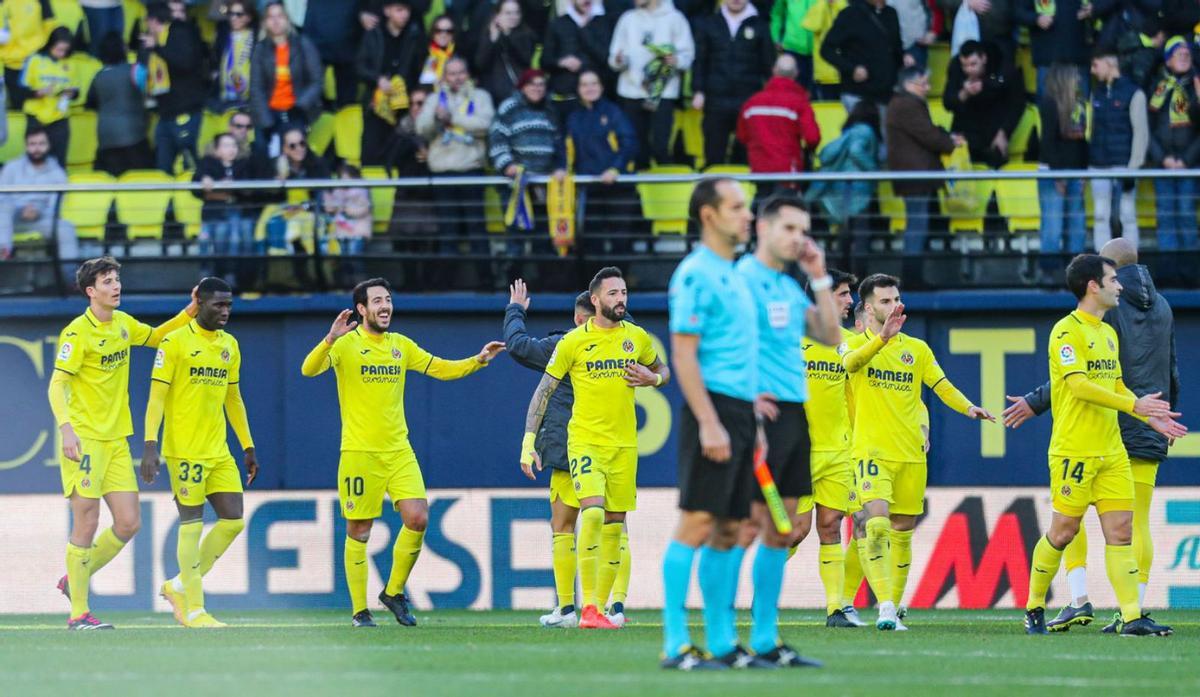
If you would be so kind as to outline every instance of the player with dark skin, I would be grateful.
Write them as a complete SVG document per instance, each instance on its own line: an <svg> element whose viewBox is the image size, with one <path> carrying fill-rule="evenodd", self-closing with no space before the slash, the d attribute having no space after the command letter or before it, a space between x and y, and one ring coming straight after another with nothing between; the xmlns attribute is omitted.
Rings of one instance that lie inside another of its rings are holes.
<svg viewBox="0 0 1200 697"><path fill-rule="evenodd" d="M233 302L232 292L214 291L211 296L198 299L198 311L195 321L205 331L216 331L224 328L230 318ZM231 492L210 493L206 498L220 519L241 519L243 515L243 494ZM160 464L157 441L145 441L141 464L141 477L146 484L152 483L158 475ZM251 447L244 450L244 462L246 474L246 487L250 486L257 476L258 466L255 449ZM203 506L187 506L176 502L181 523L201 519L203 515Z"/></svg>

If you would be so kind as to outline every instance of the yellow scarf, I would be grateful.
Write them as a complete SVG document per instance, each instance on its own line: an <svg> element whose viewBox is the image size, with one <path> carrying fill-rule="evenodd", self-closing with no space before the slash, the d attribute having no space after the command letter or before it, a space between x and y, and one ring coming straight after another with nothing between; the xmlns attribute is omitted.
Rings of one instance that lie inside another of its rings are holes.
<svg viewBox="0 0 1200 697"><path fill-rule="evenodd" d="M390 79L391 89L391 94L387 95L377 87L374 92L371 104L372 112L391 125L395 125L398 120L399 113L409 107L409 98L406 83L402 77L395 76Z"/></svg>
<svg viewBox="0 0 1200 697"><path fill-rule="evenodd" d="M147 63L147 93L152 96L157 96L168 93L171 87L168 66L165 60L154 51L150 51ZM162 30L156 38L158 47L164 47L169 37L170 24L162 28Z"/></svg>
<svg viewBox="0 0 1200 697"><path fill-rule="evenodd" d="M441 80L446 62L454 55L455 43L450 43L446 48L442 48L432 41L428 50L428 56L420 76L420 84L435 84Z"/></svg>
<svg viewBox="0 0 1200 697"><path fill-rule="evenodd" d="M1175 75L1168 74L1157 84L1149 102L1150 111L1159 112L1166 103L1169 110L1169 124L1171 128L1191 126L1191 121L1188 113L1189 109L1189 102L1186 90L1186 82Z"/></svg>
<svg viewBox="0 0 1200 697"><path fill-rule="evenodd" d="M547 198L546 205L551 239L559 255L565 257L574 243L576 216L576 193L573 175L568 175L561 181L552 178L547 185Z"/></svg>

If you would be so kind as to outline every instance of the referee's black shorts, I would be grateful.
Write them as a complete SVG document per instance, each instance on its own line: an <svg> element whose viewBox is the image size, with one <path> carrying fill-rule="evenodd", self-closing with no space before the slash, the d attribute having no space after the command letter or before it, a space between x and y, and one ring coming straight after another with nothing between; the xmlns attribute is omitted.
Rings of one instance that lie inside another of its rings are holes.
<svg viewBox="0 0 1200 697"><path fill-rule="evenodd" d="M811 446L804 403L778 402L779 415L776 421L764 419L764 432L767 443L767 463L781 498L797 498L812 494L812 485L810 459ZM753 487L755 500L765 501L760 487Z"/></svg>
<svg viewBox="0 0 1200 697"><path fill-rule="evenodd" d="M749 517L752 494L757 488L753 476L753 457L756 435L756 424L752 403L723 395L709 392L710 396L720 422L729 434L732 456L729 461L718 463L704 457L700 443L698 422L686 403L682 409L680 429L680 451L679 471L680 505L681 510L707 512L719 518L742 519Z"/></svg>

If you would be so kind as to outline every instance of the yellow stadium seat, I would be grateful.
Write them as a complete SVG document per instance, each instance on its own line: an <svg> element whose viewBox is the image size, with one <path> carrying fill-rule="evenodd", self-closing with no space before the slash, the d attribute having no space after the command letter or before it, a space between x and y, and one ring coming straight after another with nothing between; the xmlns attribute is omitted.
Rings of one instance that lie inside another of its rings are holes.
<svg viewBox="0 0 1200 697"><path fill-rule="evenodd" d="M1138 226L1140 230L1155 229L1157 225L1156 194L1152 179L1138 179L1136 193L1136 209Z"/></svg>
<svg viewBox="0 0 1200 697"><path fill-rule="evenodd" d="M485 226L488 233L496 234L505 232L504 217L505 213L503 203L499 192L496 187L488 186L484 192L484 202Z"/></svg>
<svg viewBox="0 0 1200 697"><path fill-rule="evenodd" d="M122 191L117 193L116 198L118 221L127 227L127 238L132 239L151 239L156 240L162 238L167 209L174 195L169 189L160 191ZM119 184L143 183L174 184L175 178L158 170L129 170L118 179Z"/></svg>
<svg viewBox="0 0 1200 697"><path fill-rule="evenodd" d="M96 75L104 66L100 61L83 51L75 51L67 59L68 72L72 84L82 86L77 95L71 102L71 113L84 110L92 83Z"/></svg>
<svg viewBox="0 0 1200 697"><path fill-rule="evenodd" d="M228 123L234 112L214 113L207 110L203 112L201 127L197 143L197 152L199 157L203 157L206 153L209 146L217 135L228 130Z"/></svg>
<svg viewBox="0 0 1200 697"><path fill-rule="evenodd" d="M114 192L110 189L105 191L85 192L69 192L64 196L61 213L64 219L68 220L74 224L78 238L102 241L105 235L105 228L114 199ZM106 172L71 173L68 177L69 184L105 184L111 186L117 182Z"/></svg>
<svg viewBox="0 0 1200 697"><path fill-rule="evenodd" d="M1017 48L1016 63L1017 67L1021 70L1025 88L1028 94L1036 94L1037 90L1037 83L1036 70L1032 62L1031 48L1027 45L1022 45Z"/></svg>
<svg viewBox="0 0 1200 697"><path fill-rule="evenodd" d="M1006 179L995 181L995 193L999 212L1006 220L1010 233L1040 230L1040 202L1037 181L1033 179ZM1039 167L1035 164L1014 163L1003 166L1001 171L1012 172L1036 172Z"/></svg>
<svg viewBox="0 0 1200 697"><path fill-rule="evenodd" d="M972 231L982 234L984 230L984 221L991 198L995 190L995 180L989 180L977 179L970 182L975 187L978 198L978 204L974 210L967 213L952 213L947 209L945 201L946 188L939 189L938 195L941 213L949 218L949 232L954 233ZM973 165L974 171L990 171L985 165Z"/></svg>
<svg viewBox="0 0 1200 697"><path fill-rule="evenodd" d="M750 170L749 166L743 165L727 165L712 165L704 170L704 174L717 175L733 175L750 174ZM740 182L748 204L752 204L755 199L757 191L757 186L754 182L748 181Z"/></svg>
<svg viewBox="0 0 1200 697"><path fill-rule="evenodd" d="M950 46L946 43L940 42L932 45L928 48L927 69L928 69L931 89L929 95L930 99L938 99L943 95L948 76L948 70L950 58Z"/></svg>
<svg viewBox="0 0 1200 697"><path fill-rule="evenodd" d="M92 170L96 157L98 147L97 132L98 117L94 111L82 111L68 116L70 131L66 168L70 172L84 172Z"/></svg>
<svg viewBox="0 0 1200 697"><path fill-rule="evenodd" d="M323 111L318 118L309 128L308 140L310 151L319 156L323 156L334 138L336 124L334 115Z"/></svg>
<svg viewBox="0 0 1200 697"><path fill-rule="evenodd" d="M5 162L21 157L24 153L24 137L28 118L21 111L10 111L6 113L7 125L7 140L0 147L0 162Z"/></svg>
<svg viewBox="0 0 1200 697"><path fill-rule="evenodd" d="M1035 132L1040 132L1040 113L1036 105L1027 105L1017 126L1009 139L1009 158L1013 161L1023 160L1028 150L1030 141Z"/></svg>
<svg viewBox="0 0 1200 697"><path fill-rule="evenodd" d="M818 145L817 152L826 145L840 136L842 128L847 118L847 113L840 101L819 101L811 103L820 132L821 139Z"/></svg>
<svg viewBox="0 0 1200 697"><path fill-rule="evenodd" d="M947 110L941 99L928 101L931 119L934 124L950 131L953 120L953 114Z"/></svg>
<svg viewBox="0 0 1200 697"><path fill-rule="evenodd" d="M185 238L190 240L198 237L200 230L203 201L190 190L178 190L172 193L173 212L175 221L183 226ZM191 183L193 173L183 172L176 177L176 181L180 183Z"/></svg>
<svg viewBox="0 0 1200 697"><path fill-rule="evenodd" d="M672 151L677 137L682 137L685 154L693 158L699 168L704 166L704 147L702 127L703 113L698 110L689 108L676 111L671 135Z"/></svg>
<svg viewBox="0 0 1200 697"><path fill-rule="evenodd" d="M893 233L901 233L907 230L907 221L906 210L903 199L896 195L891 181L884 180L879 182L877 194L881 214L889 219L889 231Z"/></svg>
<svg viewBox="0 0 1200 697"><path fill-rule="evenodd" d="M348 105L337 112L334 137L335 150L338 157L353 165L358 166L361 162L361 152L363 128L363 118L361 105Z"/></svg>
<svg viewBox="0 0 1200 697"><path fill-rule="evenodd" d="M655 235L667 233L686 234L688 221L688 205L696 182L681 182L677 183L642 183L637 185L643 216L652 222L652 230ZM694 170L685 166L659 166L648 169L644 174L692 174Z"/></svg>
<svg viewBox="0 0 1200 697"><path fill-rule="evenodd" d="M395 189L391 187L375 187L368 189L372 205L373 232L378 233L386 233L390 226L395 204ZM364 179L389 179L385 168L373 166L364 168L362 172Z"/></svg>

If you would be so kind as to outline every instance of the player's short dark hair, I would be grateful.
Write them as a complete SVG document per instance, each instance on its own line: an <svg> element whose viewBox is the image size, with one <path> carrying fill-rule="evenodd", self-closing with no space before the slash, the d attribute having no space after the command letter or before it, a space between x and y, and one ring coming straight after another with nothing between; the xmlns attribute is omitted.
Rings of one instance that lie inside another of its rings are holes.
<svg viewBox="0 0 1200 697"><path fill-rule="evenodd" d="M232 289L226 281L218 277L205 277L197 284L197 297L202 300L210 299L216 293L221 292L232 293Z"/></svg>
<svg viewBox="0 0 1200 697"><path fill-rule="evenodd" d="M857 278L854 274L831 268L828 272L832 279L832 289L836 290L840 285L845 284L849 286L852 291L858 282Z"/></svg>
<svg viewBox="0 0 1200 697"><path fill-rule="evenodd" d="M807 213L808 208L803 199L793 192L784 191L772 195L763 200L758 209L758 218L763 219L775 219L784 208L794 208Z"/></svg>
<svg viewBox="0 0 1200 697"><path fill-rule="evenodd" d="M373 287L381 287L387 290L390 295L392 288L387 280L380 277L376 277L358 283L352 290L352 297L353 307L356 313L358 304L367 305L369 295L368 294L369 289Z"/></svg>
<svg viewBox="0 0 1200 697"><path fill-rule="evenodd" d="M593 278L589 285L589 293L594 294L598 293L604 280L611 278L623 278L623 273L618 267L612 266L608 266L599 270Z"/></svg>
<svg viewBox="0 0 1200 697"><path fill-rule="evenodd" d="M591 293L588 291L583 291L576 296L574 304L575 308L584 312L589 315L595 315L595 307L591 300Z"/></svg>
<svg viewBox="0 0 1200 697"><path fill-rule="evenodd" d="M111 256L103 256L91 259L81 263L76 272L76 284L81 293L86 296L86 289L94 286L98 278L112 271L120 272L121 264Z"/></svg>
<svg viewBox="0 0 1200 697"><path fill-rule="evenodd" d="M693 190L689 205L689 218L698 223L700 222L700 213L702 208L707 206L716 209L720 206L722 199L717 187L721 182L732 182L733 180L727 177L707 177L699 181Z"/></svg>
<svg viewBox="0 0 1200 697"><path fill-rule="evenodd" d="M1106 266L1111 266L1115 270L1117 266L1113 260L1096 254L1080 254L1073 258L1066 270L1066 285L1077 299L1081 299L1086 295L1089 282L1094 281L1098 284L1102 284Z"/></svg>
<svg viewBox="0 0 1200 697"><path fill-rule="evenodd" d="M870 275L863 280L859 286L858 291L860 299L864 302L873 296L876 289L881 288L900 288L900 279L894 276L878 273Z"/></svg>

